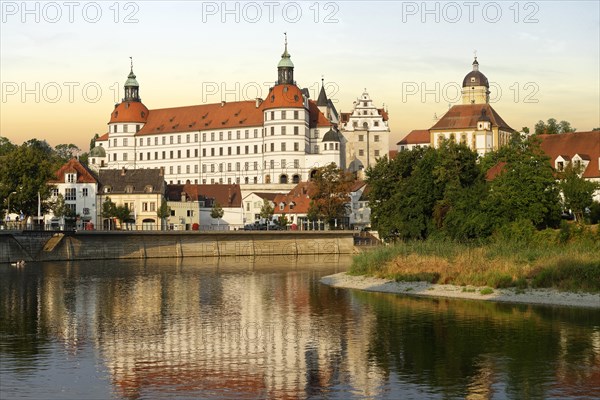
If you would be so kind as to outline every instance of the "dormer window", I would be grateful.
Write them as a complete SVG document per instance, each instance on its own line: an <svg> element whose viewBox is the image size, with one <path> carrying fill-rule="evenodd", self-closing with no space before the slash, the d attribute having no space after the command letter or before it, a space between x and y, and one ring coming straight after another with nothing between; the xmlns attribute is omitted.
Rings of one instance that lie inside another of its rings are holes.
<svg viewBox="0 0 600 400"><path fill-rule="evenodd" d="M152 193L153 189L153 186L151 185L146 185L144 189L144 192L147 193Z"/></svg>
<svg viewBox="0 0 600 400"><path fill-rule="evenodd" d="M68 173L66 174L65 175L65 182L68 183L75 183L76 181L76 173Z"/></svg>
<svg viewBox="0 0 600 400"><path fill-rule="evenodd" d="M557 170L559 171L563 171L564 169L564 162L562 161L558 161L557 164Z"/></svg>
<svg viewBox="0 0 600 400"><path fill-rule="evenodd" d="M128 193L132 193L133 191L133 186L131 185L127 185L125 188L125 192Z"/></svg>
<svg viewBox="0 0 600 400"><path fill-rule="evenodd" d="M574 166L577 171L579 171L581 167L581 160L574 160Z"/></svg>
<svg viewBox="0 0 600 400"><path fill-rule="evenodd" d="M110 193L112 191L112 187L110 185L106 185L108 186L105 186L103 190L105 194L106 193Z"/></svg>
<svg viewBox="0 0 600 400"><path fill-rule="evenodd" d="M280 210L284 210L285 204L284 202L281 202L279 205Z"/></svg>

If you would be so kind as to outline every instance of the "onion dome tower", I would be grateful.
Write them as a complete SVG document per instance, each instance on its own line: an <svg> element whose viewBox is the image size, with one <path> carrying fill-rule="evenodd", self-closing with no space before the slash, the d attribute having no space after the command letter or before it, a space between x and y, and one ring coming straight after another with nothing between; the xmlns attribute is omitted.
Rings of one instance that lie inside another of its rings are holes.
<svg viewBox="0 0 600 400"><path fill-rule="evenodd" d="M468 73L463 80L462 89L462 104L485 104L489 103L489 83L487 77L479 71L479 64L476 56L472 64L473 70Z"/></svg>

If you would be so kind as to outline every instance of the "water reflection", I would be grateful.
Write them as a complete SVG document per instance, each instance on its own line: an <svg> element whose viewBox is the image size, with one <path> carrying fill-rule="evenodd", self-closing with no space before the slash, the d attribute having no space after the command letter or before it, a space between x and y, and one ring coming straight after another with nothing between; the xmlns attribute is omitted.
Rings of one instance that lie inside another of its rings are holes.
<svg viewBox="0 0 600 400"><path fill-rule="evenodd" d="M291 257L126 261L30 264L23 270L0 266L0 397L12 397L18 393L34 398L138 398L199 397L208 398L411 397L524 398L533 397L600 396L600 312L590 310L424 299L329 288L318 283L319 277L346 269L349 258L325 257Z"/></svg>

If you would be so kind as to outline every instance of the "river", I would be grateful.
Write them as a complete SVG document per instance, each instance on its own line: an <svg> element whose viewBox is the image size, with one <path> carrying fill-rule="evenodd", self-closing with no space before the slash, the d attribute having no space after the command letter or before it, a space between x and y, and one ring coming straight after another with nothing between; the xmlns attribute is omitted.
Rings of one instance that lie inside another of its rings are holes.
<svg viewBox="0 0 600 400"><path fill-rule="evenodd" d="M0 399L122 399L212 398L216 399L301 398L361 399L366 398L460 398L483 399L564 398L600 398L600 310L504 304L461 300L421 298L332 288L319 283L320 277L343 271L351 264L347 256L322 256L207 259L200 258L29 264L23 268L0 265Z"/></svg>

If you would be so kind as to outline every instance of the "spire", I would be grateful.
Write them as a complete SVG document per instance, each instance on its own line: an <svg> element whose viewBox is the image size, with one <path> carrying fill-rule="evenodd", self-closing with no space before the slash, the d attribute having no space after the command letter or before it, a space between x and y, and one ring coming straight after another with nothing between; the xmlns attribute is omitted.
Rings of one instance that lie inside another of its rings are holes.
<svg viewBox="0 0 600 400"><path fill-rule="evenodd" d="M317 101L317 106L327 106L328 104L328 100L324 87L324 77L322 77L322 85Z"/></svg>
<svg viewBox="0 0 600 400"><path fill-rule="evenodd" d="M287 49L287 32L284 32L285 38L285 42L284 53L282 54L280 62L278 64L278 80L277 84L294 84L293 75L294 64L291 60L290 55Z"/></svg>
<svg viewBox="0 0 600 400"><path fill-rule="evenodd" d="M124 90L125 94L123 101L141 101L139 97L139 84L136 79L136 76L133 71L133 61L131 56L130 58L130 72L124 86Z"/></svg>
<svg viewBox="0 0 600 400"><path fill-rule="evenodd" d="M479 69L479 64L477 60L477 52L478 51L474 50L474 60L472 66L473 64L473 71L478 71Z"/></svg>

